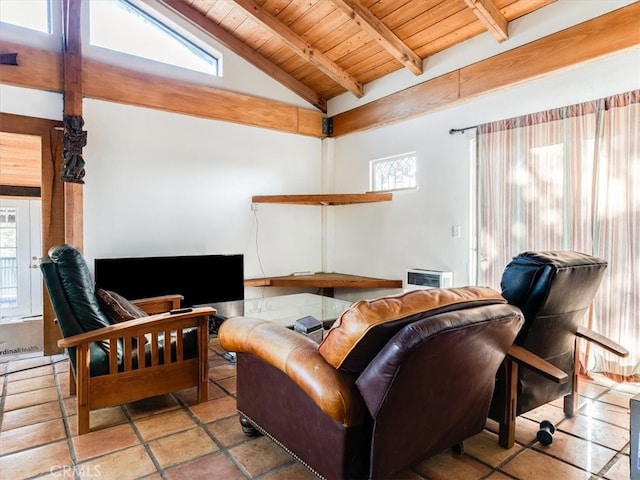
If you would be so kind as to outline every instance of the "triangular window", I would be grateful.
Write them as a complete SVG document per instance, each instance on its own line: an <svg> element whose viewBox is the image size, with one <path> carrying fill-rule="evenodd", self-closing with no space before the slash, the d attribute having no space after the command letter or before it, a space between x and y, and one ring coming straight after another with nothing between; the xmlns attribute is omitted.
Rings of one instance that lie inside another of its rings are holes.
<svg viewBox="0 0 640 480"><path fill-rule="evenodd" d="M11 24L45 33L51 33L51 5L49 0L34 0L30 1L18 0L0 0L0 21L6 23Z"/></svg>
<svg viewBox="0 0 640 480"><path fill-rule="evenodd" d="M165 19L161 19L126 0L90 1L90 43L96 46L125 53L176 66L216 76L220 76L220 54L212 53L177 31Z"/></svg>

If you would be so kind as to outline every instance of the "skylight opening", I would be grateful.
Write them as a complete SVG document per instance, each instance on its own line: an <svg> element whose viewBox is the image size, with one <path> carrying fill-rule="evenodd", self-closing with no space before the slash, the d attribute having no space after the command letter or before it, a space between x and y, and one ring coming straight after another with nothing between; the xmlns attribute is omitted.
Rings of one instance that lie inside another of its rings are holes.
<svg viewBox="0 0 640 480"><path fill-rule="evenodd" d="M0 21L6 23L33 30L49 34L52 34L51 19L51 5L50 0L32 0L28 1L20 0L0 0Z"/></svg>
<svg viewBox="0 0 640 480"><path fill-rule="evenodd" d="M219 76L219 58L215 55L200 47L175 30L136 6L124 0L115 1L95 1L90 3L90 43L96 46L204 73L215 76Z"/></svg>

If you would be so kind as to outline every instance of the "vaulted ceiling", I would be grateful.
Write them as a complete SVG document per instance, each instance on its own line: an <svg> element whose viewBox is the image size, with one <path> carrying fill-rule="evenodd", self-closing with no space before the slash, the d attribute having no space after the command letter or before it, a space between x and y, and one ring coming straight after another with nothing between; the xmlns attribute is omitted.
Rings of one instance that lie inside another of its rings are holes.
<svg viewBox="0 0 640 480"><path fill-rule="evenodd" d="M166 6L198 27L321 110L326 111L326 101L347 91L360 98L366 93L367 84L403 67L418 76L423 72L423 61L431 55L483 33L490 32L498 43L509 39L509 23L556 0L159 0Z"/></svg>

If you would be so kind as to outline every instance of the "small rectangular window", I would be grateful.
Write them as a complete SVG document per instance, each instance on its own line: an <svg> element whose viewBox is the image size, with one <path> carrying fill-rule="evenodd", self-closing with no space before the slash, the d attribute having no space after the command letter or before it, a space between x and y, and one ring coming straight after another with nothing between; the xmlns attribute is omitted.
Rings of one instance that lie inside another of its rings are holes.
<svg viewBox="0 0 640 480"><path fill-rule="evenodd" d="M384 191L417 188L417 158L415 152L409 153L370 161L370 191Z"/></svg>

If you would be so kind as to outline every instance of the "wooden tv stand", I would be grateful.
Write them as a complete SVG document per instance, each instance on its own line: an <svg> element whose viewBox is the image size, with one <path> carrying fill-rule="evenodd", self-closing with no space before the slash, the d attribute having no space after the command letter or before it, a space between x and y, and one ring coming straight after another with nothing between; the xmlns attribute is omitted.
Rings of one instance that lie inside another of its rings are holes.
<svg viewBox="0 0 640 480"><path fill-rule="evenodd" d="M245 287L264 287L268 286L281 287L316 288L321 288L323 295L333 297L335 288L402 288L402 280L383 279L339 273L332 273L318 272L313 274L301 275L294 275L247 279L245 281Z"/></svg>

